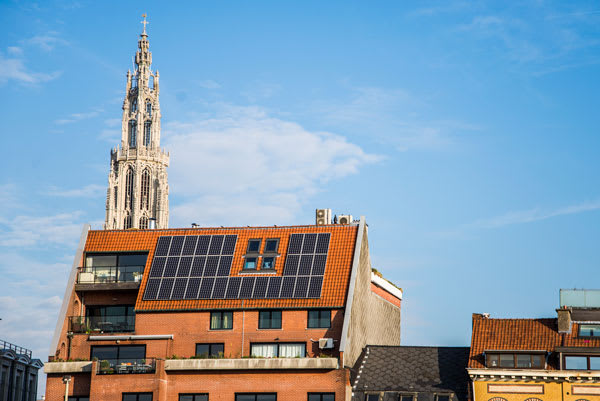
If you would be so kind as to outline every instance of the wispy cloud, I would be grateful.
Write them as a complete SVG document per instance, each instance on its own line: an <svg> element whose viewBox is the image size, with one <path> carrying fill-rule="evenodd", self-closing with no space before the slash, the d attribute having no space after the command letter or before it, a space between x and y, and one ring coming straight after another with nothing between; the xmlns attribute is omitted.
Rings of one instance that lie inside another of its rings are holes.
<svg viewBox="0 0 600 401"><path fill-rule="evenodd" d="M30 38L23 41L23 43L36 46L47 52L52 51L56 46L61 45L66 45L69 43L60 37L57 32L51 31L44 34L34 36Z"/></svg>
<svg viewBox="0 0 600 401"><path fill-rule="evenodd" d="M0 85L12 81L28 84L37 84L55 79L61 75L61 71L57 71L50 73L43 73L30 71L25 65L24 60L20 57L22 54L15 51L14 46L13 49L10 53L14 55L14 57L7 57L0 53Z"/></svg>
<svg viewBox="0 0 600 401"><path fill-rule="evenodd" d="M81 228L81 222L82 212L76 211L69 213L64 213L46 216L19 215L11 218L0 217L0 246L11 247L37 247L75 245Z"/></svg>
<svg viewBox="0 0 600 401"><path fill-rule="evenodd" d="M197 82L200 87L207 89L217 89L221 88L221 85L215 81L211 80L205 80Z"/></svg>
<svg viewBox="0 0 600 401"><path fill-rule="evenodd" d="M368 153L342 136L327 132L311 132L294 122L272 117L263 109L255 107L238 107L223 104L218 113L210 118L184 123L170 123L165 128L166 147L174 156L169 171L170 186L183 200L171 206L171 215L175 224L188 225L191 221L206 225L278 224L291 222L301 206L322 187L331 181L355 174L361 166L379 161L380 156Z"/></svg>
<svg viewBox="0 0 600 401"><path fill-rule="evenodd" d="M105 110L98 108L88 112L78 113L74 113L65 118L55 120L55 124L62 125L72 123L83 120L96 117Z"/></svg>
<svg viewBox="0 0 600 401"><path fill-rule="evenodd" d="M106 188L105 186L96 184L89 184L81 188L71 189L62 189L55 186L50 186L45 193L46 195L58 197L85 197L83 198L101 197Z"/></svg>

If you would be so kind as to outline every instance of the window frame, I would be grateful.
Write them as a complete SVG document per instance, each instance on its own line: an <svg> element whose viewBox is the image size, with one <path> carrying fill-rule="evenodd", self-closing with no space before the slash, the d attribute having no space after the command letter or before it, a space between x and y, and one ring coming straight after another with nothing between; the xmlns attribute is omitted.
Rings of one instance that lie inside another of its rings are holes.
<svg viewBox="0 0 600 401"><path fill-rule="evenodd" d="M119 360L126 359L130 358L121 358L120 356L121 352L121 348L130 347L138 347L144 349L144 357L139 359L147 359L147 349L146 344L127 344L125 345L116 344L112 345L90 345L90 360L94 359L94 349L103 348L117 348L117 358L107 358L107 360L112 359Z"/></svg>
<svg viewBox="0 0 600 401"><path fill-rule="evenodd" d="M139 401L139 396L142 395L150 395L150 400L153 400L153 392L123 392L122 395L122 401L124 401L124 399L126 395L135 395L136 397L136 401Z"/></svg>
<svg viewBox="0 0 600 401"><path fill-rule="evenodd" d="M259 261L259 257L254 255L249 255L251 256L244 256L245 261L244 259L243 271L254 271L258 270ZM249 263L253 260L254 262L254 267L248 267Z"/></svg>
<svg viewBox="0 0 600 401"><path fill-rule="evenodd" d="M282 329L282 310L280 309L269 309L267 310L259 310L258 325L258 329L263 330L275 330ZM262 328L261 323L264 319L260 316L263 314L269 314L268 321L270 322L269 327L263 327ZM278 312L279 314L279 327L273 327L273 313L275 313Z"/></svg>
<svg viewBox="0 0 600 401"><path fill-rule="evenodd" d="M333 396L333 401L335 401L335 392L308 392L307 395L307 400L310 401L310 396L319 396L319 401L323 401L323 396L328 396L326 395Z"/></svg>
<svg viewBox="0 0 600 401"><path fill-rule="evenodd" d="M526 352L528 351L520 352L508 351L504 352L501 350L497 351L485 351L485 364L486 368L499 369L545 369L547 362L546 357L546 353L538 352ZM527 367L522 366L518 366L518 356L529 356L531 366ZM505 356L508 355L512 356L512 366L501 366L501 356ZM534 357L540 357L541 365L534 365ZM496 366L493 366L491 362L493 357L495 357L497 364Z"/></svg>
<svg viewBox="0 0 600 401"><path fill-rule="evenodd" d="M275 392L262 392L258 393L240 392L241 393L236 392L235 395L235 401L238 401L238 396L244 395L249 396L254 396L254 401L261 401L256 397L263 395L274 395L275 397L275 401L277 400L277 393Z"/></svg>
<svg viewBox="0 0 600 401"><path fill-rule="evenodd" d="M596 338L600 337L600 324L579 324L578 331L578 337L580 337L585 339L590 338ZM581 333L581 329L587 326L587 327L592 326L598 327L597 335L596 333L595 335L594 330L591 330L592 335L582 335Z"/></svg>
<svg viewBox="0 0 600 401"><path fill-rule="evenodd" d="M205 396L207 401L209 400L209 393L179 393L178 396L178 401L181 401L181 397L184 396L191 396L193 397L193 401L196 401L196 397Z"/></svg>
<svg viewBox="0 0 600 401"><path fill-rule="evenodd" d="M260 253L261 248L262 244L262 239L260 238L252 238L248 240L248 242L246 250L246 255L254 254L259 255ZM253 243L255 243L258 242L258 247L256 251L250 250L250 245Z"/></svg>
<svg viewBox="0 0 600 401"><path fill-rule="evenodd" d="M210 330L232 330L233 328L233 311L211 311L210 314L209 326ZM223 315L226 313L231 314L231 327L223 327ZM213 322L213 314L220 314L219 322L221 323L219 327L215 328L214 329L212 324Z"/></svg>
<svg viewBox="0 0 600 401"><path fill-rule="evenodd" d="M269 255L274 254L272 255L277 255L278 253L280 238L267 238L266 240L265 238L265 243L263 251L263 254ZM275 242L275 249L273 250L267 250L267 244L270 242Z"/></svg>
<svg viewBox="0 0 600 401"><path fill-rule="evenodd" d="M600 369L591 369L591 358L596 358L600 359L600 354L580 354L576 353L574 354L570 353L568 354L564 354L561 356L563 369L561 370L570 370L575 371L579 370L592 371L600 371ZM587 369L568 369L566 365L566 358L569 357L585 357L586 361Z"/></svg>
<svg viewBox="0 0 600 401"><path fill-rule="evenodd" d="M307 312L307 328L310 329L318 329L331 328L331 322L332 318L331 309L309 309ZM311 323L311 317L310 319L311 312L317 312L319 315L317 319L318 323L319 322L317 326L311 326L310 321ZM329 321L328 319L329 325L327 326L323 326L321 325L323 317L320 315L325 312L329 312Z"/></svg>
<svg viewBox="0 0 600 401"><path fill-rule="evenodd" d="M213 354L212 349L213 346L219 346L223 347L221 352L224 358L224 343L196 343L195 346L195 357L197 358L203 355L198 353L198 346L207 345L209 346L209 351L206 357L200 358L201 359L206 359L217 358L219 357L218 352L215 354Z"/></svg>
<svg viewBox="0 0 600 401"><path fill-rule="evenodd" d="M290 345L288 344L300 345L300 344L304 345L304 355L299 357L304 358L307 356L307 351L308 353L306 342L293 342L289 341L291 342L251 342L250 345L250 357L253 357L252 347L256 345L276 345L277 347L277 352L276 356L273 357L276 358L280 358L280 346L283 345ZM256 357L259 358L261 357Z"/></svg>

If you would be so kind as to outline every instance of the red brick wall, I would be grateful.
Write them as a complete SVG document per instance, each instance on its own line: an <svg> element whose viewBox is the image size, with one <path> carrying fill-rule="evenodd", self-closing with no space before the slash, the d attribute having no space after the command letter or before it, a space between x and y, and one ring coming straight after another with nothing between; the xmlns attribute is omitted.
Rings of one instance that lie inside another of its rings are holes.
<svg viewBox="0 0 600 401"><path fill-rule="evenodd" d="M380 296L389 302L399 307L401 306L401 300L396 297L388 292L384 289L380 287L373 283L371 283L371 291Z"/></svg>
<svg viewBox="0 0 600 401"><path fill-rule="evenodd" d="M62 380L63 374L50 374L47 376L46 389L46 401L64 401L65 385ZM90 391L90 381L91 377L90 373L80 373L70 374L65 374L71 376L71 381L69 384L69 395L88 395Z"/></svg>

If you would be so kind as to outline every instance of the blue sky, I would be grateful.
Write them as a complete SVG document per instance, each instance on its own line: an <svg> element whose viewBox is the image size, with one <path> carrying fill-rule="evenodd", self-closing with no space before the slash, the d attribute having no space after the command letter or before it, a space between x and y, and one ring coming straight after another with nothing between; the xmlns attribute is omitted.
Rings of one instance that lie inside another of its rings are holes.
<svg viewBox="0 0 600 401"><path fill-rule="evenodd" d="M367 216L373 265L404 290L402 344L469 345L472 312L488 312L497 317L554 316L560 288L599 288L600 180L600 4L592 1L444 2L188 2L172 6L152 1L102 2L64 0L38 2L0 1L0 130L4 144L0 182L0 273L0 337L33 349L36 356L45 359L82 223L102 227L110 148L118 144L126 73L136 49L142 12L148 13L150 46L161 80L162 145L171 152L170 182L171 226L272 225L313 223L315 208L330 207L336 213Z"/></svg>

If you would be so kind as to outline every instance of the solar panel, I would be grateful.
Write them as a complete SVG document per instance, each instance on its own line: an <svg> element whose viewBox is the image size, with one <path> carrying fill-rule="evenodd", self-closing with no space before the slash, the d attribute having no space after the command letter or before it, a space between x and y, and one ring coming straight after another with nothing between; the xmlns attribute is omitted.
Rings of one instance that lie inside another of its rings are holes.
<svg viewBox="0 0 600 401"><path fill-rule="evenodd" d="M228 281L228 278L224 277L219 277L221 278L216 278L211 298L214 299L220 299L224 298Z"/></svg>
<svg viewBox="0 0 600 401"><path fill-rule="evenodd" d="M216 276L229 276L232 262L233 258L232 256L221 256Z"/></svg>
<svg viewBox="0 0 600 401"><path fill-rule="evenodd" d="M157 256L167 256L169 249L169 248L171 241L171 237L168 236L164 236L159 238L154 255Z"/></svg>
<svg viewBox="0 0 600 401"><path fill-rule="evenodd" d="M187 278L176 278L175 282L171 296L172 299L183 299L185 294L186 287L188 282Z"/></svg>
<svg viewBox="0 0 600 401"><path fill-rule="evenodd" d="M216 236L212 236L212 239L210 245L209 251L209 255L218 255L221 253L221 249L224 241L224 236L222 235L214 235Z"/></svg>
<svg viewBox="0 0 600 401"><path fill-rule="evenodd" d="M269 283L266 297L269 298L279 298L279 295L283 277L279 276L271 276L273 277L269 277Z"/></svg>
<svg viewBox="0 0 600 401"><path fill-rule="evenodd" d="M321 293L323 278L322 276L316 277L318 276L312 276L310 280L310 282L307 297L310 298L319 298Z"/></svg>
<svg viewBox="0 0 600 401"><path fill-rule="evenodd" d="M150 277L162 277L166 260L166 258L164 257L155 257L153 261L152 266L150 272Z"/></svg>
<svg viewBox="0 0 600 401"><path fill-rule="evenodd" d="M230 299L237 299L242 279L241 277L231 277L228 284L226 293L225 298Z"/></svg>
<svg viewBox="0 0 600 401"><path fill-rule="evenodd" d="M195 253L197 255L205 255L207 254L211 236L199 236Z"/></svg>
<svg viewBox="0 0 600 401"><path fill-rule="evenodd" d="M294 289L296 280L296 277L291 277L287 276L283 278L283 283L281 288L280 297L281 298L292 298L294 293Z"/></svg>
<svg viewBox="0 0 600 401"><path fill-rule="evenodd" d="M306 298L307 291L310 277L306 277L300 276L302 277L298 277L296 281L296 285L294 293L294 298Z"/></svg>
<svg viewBox="0 0 600 401"><path fill-rule="evenodd" d="M195 250L198 237L196 236L186 236L183 248L182 255L194 255Z"/></svg>
<svg viewBox="0 0 600 401"><path fill-rule="evenodd" d="M171 298L171 294L174 282L174 278L164 278L161 283L160 289L158 294L157 299L169 299Z"/></svg>
<svg viewBox="0 0 600 401"><path fill-rule="evenodd" d="M185 257L180 258L179 266L177 272L177 277L188 277L190 272L193 257L189 256Z"/></svg>
<svg viewBox="0 0 600 401"><path fill-rule="evenodd" d="M189 279L185 295L185 299L195 299L197 298L198 292L200 286L201 280L200 278L193 278Z"/></svg>
<svg viewBox="0 0 600 401"><path fill-rule="evenodd" d="M144 299L147 300L152 300L156 299L160 285L161 280L159 279L149 279L147 284L146 286L146 290L144 295Z"/></svg>
<svg viewBox="0 0 600 401"><path fill-rule="evenodd" d="M253 288L254 290L255 277L243 277L241 287L240 286L239 298L243 299L247 299L252 298Z"/></svg>
<svg viewBox="0 0 600 401"><path fill-rule="evenodd" d="M303 234L290 234L288 248L282 276L270 276L248 277L230 276L232 263L237 241L237 235L209 235L163 236L158 238L148 280L143 298L145 300L168 299L247 299L278 298L320 298L331 236L331 233L307 233Z"/></svg>
<svg viewBox="0 0 600 401"><path fill-rule="evenodd" d="M180 256L182 250L183 244L185 237L183 236L174 236L171 242L171 246L169 250L169 256Z"/></svg>

